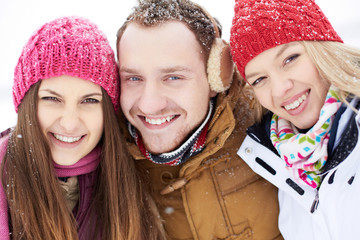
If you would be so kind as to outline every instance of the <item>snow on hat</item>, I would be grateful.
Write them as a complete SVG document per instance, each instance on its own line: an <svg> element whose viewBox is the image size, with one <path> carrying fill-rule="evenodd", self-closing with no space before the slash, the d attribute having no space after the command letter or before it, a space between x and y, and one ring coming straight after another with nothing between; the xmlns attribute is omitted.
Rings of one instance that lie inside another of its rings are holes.
<svg viewBox="0 0 360 240"><path fill-rule="evenodd" d="M245 78L245 68L248 62L261 53L266 50L276 46L294 41L332 41L343 42L333 28L328 20L314 0L236 0L234 10L235 14L232 23L230 41L230 45L233 59L243 77Z"/></svg>
<svg viewBox="0 0 360 240"><path fill-rule="evenodd" d="M76 77L90 81L102 87L107 92L111 99L115 110L119 108L119 79L118 72L113 50L112 50L106 37L98 28L98 27L86 19L77 17L63 17L47 23L37 30L24 47L15 69L13 91L13 99L16 112L18 111L18 107L27 92L32 85L43 79L65 75Z"/></svg>

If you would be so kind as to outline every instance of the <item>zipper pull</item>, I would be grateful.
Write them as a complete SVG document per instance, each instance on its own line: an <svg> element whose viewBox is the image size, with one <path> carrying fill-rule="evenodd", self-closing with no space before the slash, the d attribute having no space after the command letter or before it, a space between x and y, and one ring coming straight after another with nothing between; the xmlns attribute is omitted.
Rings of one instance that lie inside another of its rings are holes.
<svg viewBox="0 0 360 240"><path fill-rule="evenodd" d="M318 189L316 193L315 199L311 207L311 213L314 213L316 210L318 206L319 202L319 194Z"/></svg>

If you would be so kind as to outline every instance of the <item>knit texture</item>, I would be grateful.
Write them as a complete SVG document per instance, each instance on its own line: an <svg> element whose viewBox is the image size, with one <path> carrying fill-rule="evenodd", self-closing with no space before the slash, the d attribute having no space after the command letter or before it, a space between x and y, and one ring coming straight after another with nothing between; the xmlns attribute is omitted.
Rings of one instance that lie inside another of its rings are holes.
<svg viewBox="0 0 360 240"><path fill-rule="evenodd" d="M98 27L86 19L77 17L63 17L47 23L35 32L24 47L15 69L13 91L13 97L16 113L20 103L31 86L40 80L63 75L68 75L90 81L104 88L112 100L115 110L119 108L119 81L118 72L113 50L111 48L106 37L98 28Z"/></svg>
<svg viewBox="0 0 360 240"><path fill-rule="evenodd" d="M230 45L233 59L243 77L245 78L245 68L248 62L262 52L276 46L294 41L332 41L343 42L317 4L312 0L236 0L234 10L235 14L232 23L230 41Z"/></svg>

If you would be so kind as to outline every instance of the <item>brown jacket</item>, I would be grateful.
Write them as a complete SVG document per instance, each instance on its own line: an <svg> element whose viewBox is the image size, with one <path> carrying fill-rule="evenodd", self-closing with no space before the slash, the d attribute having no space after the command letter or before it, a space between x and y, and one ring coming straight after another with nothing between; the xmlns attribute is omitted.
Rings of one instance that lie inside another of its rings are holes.
<svg viewBox="0 0 360 240"><path fill-rule="evenodd" d="M251 123L247 101L240 99L240 85L238 81L234 81L228 93L218 95L215 112L209 127L205 149L200 153L190 158L183 164L177 167L154 164L144 158L134 143L133 139L126 133L130 152L136 160L139 166L146 169L148 180L154 192L154 197L164 222L165 229L170 239L199 239L203 240L218 239L282 239L279 231L277 218L279 212L277 196L277 189L258 175L254 173L236 153L244 138L246 129Z"/></svg>

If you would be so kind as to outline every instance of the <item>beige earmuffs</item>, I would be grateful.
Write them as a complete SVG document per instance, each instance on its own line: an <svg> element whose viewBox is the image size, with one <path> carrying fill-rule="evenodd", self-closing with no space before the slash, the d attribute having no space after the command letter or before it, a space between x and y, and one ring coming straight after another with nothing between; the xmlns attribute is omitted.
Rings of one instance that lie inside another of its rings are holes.
<svg viewBox="0 0 360 240"><path fill-rule="evenodd" d="M212 23L215 31L216 37L212 46L210 52L208 60L207 67L208 82L211 90L215 92L222 92L227 90L230 86L232 81L234 69L234 63L233 63L229 44L225 40L221 39L219 30L216 22L214 18L204 9L200 7Z"/></svg>

